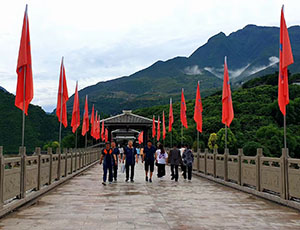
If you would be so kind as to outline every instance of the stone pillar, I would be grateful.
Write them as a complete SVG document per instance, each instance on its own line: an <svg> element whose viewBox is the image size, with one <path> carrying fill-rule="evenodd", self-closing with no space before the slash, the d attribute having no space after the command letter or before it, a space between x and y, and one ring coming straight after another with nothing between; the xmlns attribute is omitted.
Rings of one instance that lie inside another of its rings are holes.
<svg viewBox="0 0 300 230"><path fill-rule="evenodd" d="M74 164L74 171L78 170L77 169L77 153L79 150L80 149L75 149L74 159L75 157Z"/></svg>
<svg viewBox="0 0 300 230"><path fill-rule="evenodd" d="M204 157L204 172L206 176L207 174L207 158L208 150L209 149L205 148Z"/></svg>
<svg viewBox="0 0 300 230"><path fill-rule="evenodd" d="M283 148L282 150L282 154L280 159L281 177L281 195L280 193L281 198L286 199L290 199L289 194L288 174L288 149Z"/></svg>
<svg viewBox="0 0 300 230"><path fill-rule="evenodd" d="M226 148L224 154L224 180L227 181L228 181L228 160L229 150L230 149Z"/></svg>
<svg viewBox="0 0 300 230"><path fill-rule="evenodd" d="M215 179L216 177L216 157L218 153L217 148L214 148L213 155L213 175Z"/></svg>
<svg viewBox="0 0 300 230"><path fill-rule="evenodd" d="M261 191L261 177L260 166L261 162L260 158L263 156L263 152L262 148L258 148L257 151L256 160L255 158L256 166L256 189L257 191Z"/></svg>
<svg viewBox="0 0 300 230"><path fill-rule="evenodd" d="M52 182L52 165L53 159L52 148L49 147L47 150L47 155L49 155L49 180L48 184L50 185Z"/></svg>
<svg viewBox="0 0 300 230"><path fill-rule="evenodd" d="M67 148L64 148L65 162L65 169L64 176L67 177L68 173L67 169L68 169L67 165L68 161L68 152Z"/></svg>
<svg viewBox="0 0 300 230"><path fill-rule="evenodd" d="M199 172L199 171L200 167L199 169L200 159L200 152L202 151L198 150L197 153L197 166L196 171Z"/></svg>
<svg viewBox="0 0 300 230"><path fill-rule="evenodd" d="M41 148L39 147L38 146L35 150L35 152L37 156L38 169L37 178L37 186L36 190L40 190L41 186Z"/></svg>
<svg viewBox="0 0 300 230"><path fill-rule="evenodd" d="M0 146L0 208L3 207L4 199L3 200L4 190L4 166L5 168L3 153L3 148L4 147Z"/></svg>
<svg viewBox="0 0 300 230"><path fill-rule="evenodd" d="M238 184L240 185L242 184L241 179L241 173L242 175L241 169L242 159L241 161L243 154L243 149L238 149Z"/></svg>
<svg viewBox="0 0 300 230"><path fill-rule="evenodd" d="M61 176L61 148L60 147L56 149L56 153L58 156L58 161L57 176L57 180L60 180Z"/></svg>
<svg viewBox="0 0 300 230"><path fill-rule="evenodd" d="M74 173L73 172L73 149L71 148L69 149L70 157L70 162L71 160L70 165L70 174Z"/></svg>
<svg viewBox="0 0 300 230"><path fill-rule="evenodd" d="M21 170L20 177L21 175L20 182L20 199L25 198L26 194L26 147L20 147L19 149L19 153L21 157Z"/></svg>

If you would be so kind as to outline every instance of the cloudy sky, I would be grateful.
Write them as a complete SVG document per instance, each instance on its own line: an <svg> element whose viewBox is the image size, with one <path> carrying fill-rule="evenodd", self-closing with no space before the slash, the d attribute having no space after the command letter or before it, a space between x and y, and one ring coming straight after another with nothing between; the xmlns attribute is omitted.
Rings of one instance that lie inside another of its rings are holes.
<svg viewBox="0 0 300 230"><path fill-rule="evenodd" d="M0 84L10 92L15 93L16 82L17 78L15 72L23 17L26 2L29 6L29 21L31 37L35 95L33 103L41 106L47 111L52 111L56 104L57 89L61 57L65 56L65 65L68 85L69 95L73 94L77 79L79 83L79 89L95 83L130 74L148 66L158 60L165 60L177 56L188 56L197 48L202 45L213 35L222 31L227 35L249 24L253 24L269 26L279 26L281 4L285 3L285 15L288 26L300 25L300 0L253 0L249 1L241 0L146 0L86 0L82 1L72 0L2 0L0 11Z"/></svg>

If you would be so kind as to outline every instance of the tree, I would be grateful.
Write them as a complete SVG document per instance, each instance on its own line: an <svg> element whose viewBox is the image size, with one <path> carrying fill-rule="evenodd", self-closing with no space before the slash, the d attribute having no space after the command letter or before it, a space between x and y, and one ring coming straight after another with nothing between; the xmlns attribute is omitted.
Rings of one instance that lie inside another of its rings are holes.
<svg viewBox="0 0 300 230"><path fill-rule="evenodd" d="M227 131L227 148L231 149L230 150L230 152L236 153L237 151L237 140L235 136L232 132L231 129L228 128ZM225 145L225 128L222 128L218 131L217 136L217 143L219 147L219 153L224 153Z"/></svg>
<svg viewBox="0 0 300 230"><path fill-rule="evenodd" d="M218 137L216 133L212 133L212 135L211 133L208 141L208 146L210 150L217 149L218 147L217 143Z"/></svg>

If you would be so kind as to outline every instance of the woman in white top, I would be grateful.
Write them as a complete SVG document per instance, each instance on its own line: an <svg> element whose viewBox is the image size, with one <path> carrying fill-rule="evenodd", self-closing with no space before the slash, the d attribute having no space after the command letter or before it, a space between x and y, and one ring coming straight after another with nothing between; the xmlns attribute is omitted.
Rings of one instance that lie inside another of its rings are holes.
<svg viewBox="0 0 300 230"><path fill-rule="evenodd" d="M158 175L157 173L158 178L160 178L164 176L165 176L166 172L165 174L165 167L168 157L168 155L164 149L164 148L162 144L160 144L158 150L156 152L156 161L158 169Z"/></svg>

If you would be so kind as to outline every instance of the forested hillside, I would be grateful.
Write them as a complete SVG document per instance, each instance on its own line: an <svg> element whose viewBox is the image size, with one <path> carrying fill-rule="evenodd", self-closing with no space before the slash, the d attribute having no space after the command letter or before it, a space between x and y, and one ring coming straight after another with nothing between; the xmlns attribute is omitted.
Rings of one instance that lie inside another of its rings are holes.
<svg viewBox="0 0 300 230"><path fill-rule="evenodd" d="M244 153L248 155L256 155L256 148L260 147L264 148L264 154L268 156L280 156L283 145L283 118L278 108L277 95L277 73L252 80L239 89L235 90L232 94L235 117L231 125L229 132L229 146L231 153L237 153L237 148L244 148ZM200 136L200 145L202 149L208 147L208 141L210 134L216 133L218 138L217 143L220 152L223 152L224 144L224 126L221 122L222 110L221 97L222 99L222 91L203 99L203 132ZM287 139L290 155L300 157L300 86L292 83L299 79L300 75L297 74L290 77L290 103L287 107ZM196 143L196 126L193 120L194 106L194 100L189 100L187 103L188 130L184 129L184 142L195 147ZM179 144L181 140L180 103L176 101L173 105L175 120L173 134L173 141ZM164 110L168 119L169 105L155 106L150 108L140 109L133 112L151 118L153 114L162 116L162 111ZM168 132L165 142L166 146L170 144L170 135ZM195 86L195 94L196 92L196 84Z"/></svg>

